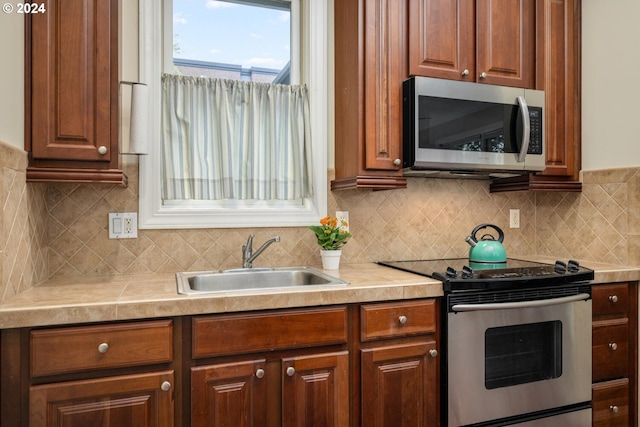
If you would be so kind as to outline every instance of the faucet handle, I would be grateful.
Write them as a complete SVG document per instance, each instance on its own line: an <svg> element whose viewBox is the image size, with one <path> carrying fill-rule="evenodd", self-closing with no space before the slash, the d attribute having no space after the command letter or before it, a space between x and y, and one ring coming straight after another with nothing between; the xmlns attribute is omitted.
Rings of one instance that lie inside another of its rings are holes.
<svg viewBox="0 0 640 427"><path fill-rule="evenodd" d="M250 234L245 245L243 245L243 251L248 248L249 251L253 250L252 249L252 244L254 236L253 234Z"/></svg>

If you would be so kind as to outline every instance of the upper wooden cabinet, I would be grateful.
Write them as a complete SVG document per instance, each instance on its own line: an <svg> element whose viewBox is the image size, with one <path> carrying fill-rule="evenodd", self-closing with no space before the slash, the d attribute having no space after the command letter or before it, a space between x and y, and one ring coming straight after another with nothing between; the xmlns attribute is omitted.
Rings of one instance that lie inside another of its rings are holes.
<svg viewBox="0 0 640 427"><path fill-rule="evenodd" d="M534 0L410 0L409 5L409 74L422 76L526 88L535 88L535 43L536 13Z"/></svg>
<svg viewBox="0 0 640 427"><path fill-rule="evenodd" d="M508 178L494 181L491 185L491 191L536 190L567 191L581 191L582 187L580 180L581 160L581 0L538 0L536 8L537 23L536 38L537 59L536 64L536 89L545 90L545 114L544 118L546 157L546 171L514 178Z"/></svg>
<svg viewBox="0 0 640 427"><path fill-rule="evenodd" d="M26 181L104 182L126 185L126 177L119 168L118 71L118 0L80 0L63 2L50 0L44 2L47 13L25 15L25 148L30 154Z"/></svg>
<svg viewBox="0 0 640 427"><path fill-rule="evenodd" d="M331 184L331 189L356 188L370 188L381 189L406 187L406 179L402 175L402 82L408 78L408 61L407 56L408 32L407 0L342 0L335 3L335 179Z"/></svg>

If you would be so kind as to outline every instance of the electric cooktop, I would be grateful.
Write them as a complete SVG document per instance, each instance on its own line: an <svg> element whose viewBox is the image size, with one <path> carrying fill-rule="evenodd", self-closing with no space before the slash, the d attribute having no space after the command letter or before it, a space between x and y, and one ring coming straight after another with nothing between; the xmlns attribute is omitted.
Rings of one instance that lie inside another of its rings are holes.
<svg viewBox="0 0 640 427"><path fill-rule="evenodd" d="M553 264L541 263L509 258L505 263L477 263L469 262L468 258L452 258L448 259L393 261L380 261L378 264L429 277L442 281L445 292L469 290L512 289L528 287L550 286L588 281L595 279L593 270L580 266L578 262L571 260L567 262L557 261Z"/></svg>

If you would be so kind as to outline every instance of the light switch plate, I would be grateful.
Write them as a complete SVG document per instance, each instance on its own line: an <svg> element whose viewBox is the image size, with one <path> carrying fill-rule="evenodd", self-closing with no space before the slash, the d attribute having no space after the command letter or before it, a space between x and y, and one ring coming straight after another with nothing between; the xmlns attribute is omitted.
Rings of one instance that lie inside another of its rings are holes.
<svg viewBox="0 0 640 427"><path fill-rule="evenodd" d="M109 239L138 238L137 231L137 213L109 213Z"/></svg>

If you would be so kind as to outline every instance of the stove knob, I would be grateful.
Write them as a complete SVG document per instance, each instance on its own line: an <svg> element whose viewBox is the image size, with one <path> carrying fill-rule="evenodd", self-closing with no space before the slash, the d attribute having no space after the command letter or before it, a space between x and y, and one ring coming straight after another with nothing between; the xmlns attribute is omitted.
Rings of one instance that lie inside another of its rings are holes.
<svg viewBox="0 0 640 427"><path fill-rule="evenodd" d="M447 267L446 272L446 277L449 278L456 278L457 274L457 273L455 269L451 267Z"/></svg>
<svg viewBox="0 0 640 427"><path fill-rule="evenodd" d="M473 269L470 267L465 265L463 268L462 277L465 278L472 278L473 276Z"/></svg>
<svg viewBox="0 0 640 427"><path fill-rule="evenodd" d="M573 260L569 260L567 265L569 272L570 272L574 273L579 271L580 266L578 261Z"/></svg>
<svg viewBox="0 0 640 427"><path fill-rule="evenodd" d="M559 260L555 262L555 266L554 269L557 274L565 274L567 270L567 265L563 261L559 261Z"/></svg>

